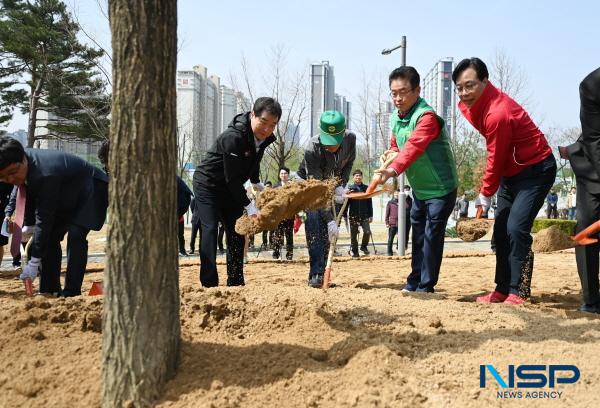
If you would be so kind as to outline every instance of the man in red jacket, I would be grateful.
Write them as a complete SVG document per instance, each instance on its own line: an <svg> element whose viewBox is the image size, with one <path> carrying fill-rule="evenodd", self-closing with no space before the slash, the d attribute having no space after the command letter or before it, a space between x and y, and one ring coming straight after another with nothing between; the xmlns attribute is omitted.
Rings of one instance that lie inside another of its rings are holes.
<svg viewBox="0 0 600 408"><path fill-rule="evenodd" d="M520 105L489 82L486 64L478 58L463 59L456 67L452 76L460 100L459 107L464 116L486 139L487 151L487 164L479 197L482 207L490 207L492 197L497 191L497 206L495 214L494 232L496 244L496 287L493 292L477 298L477 302L492 303L522 304L525 299L519 295L519 284L522 271L527 265L527 258L531 248L532 239L530 233L533 222L555 180L556 172L556 162L545 137Z"/></svg>

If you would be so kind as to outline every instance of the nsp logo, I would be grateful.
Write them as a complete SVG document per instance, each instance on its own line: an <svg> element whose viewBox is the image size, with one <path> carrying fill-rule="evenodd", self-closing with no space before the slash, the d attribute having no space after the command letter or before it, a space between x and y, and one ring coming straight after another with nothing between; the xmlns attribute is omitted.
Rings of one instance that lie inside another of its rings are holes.
<svg viewBox="0 0 600 408"><path fill-rule="evenodd" d="M554 388L556 384L571 384L577 382L580 377L580 371L575 365L508 365L507 379L505 380L491 363L485 365L480 365L480 388L486 388L486 371L490 373L500 387L505 388L536 388L541 388L545 387ZM515 381L517 379L522 381Z"/></svg>

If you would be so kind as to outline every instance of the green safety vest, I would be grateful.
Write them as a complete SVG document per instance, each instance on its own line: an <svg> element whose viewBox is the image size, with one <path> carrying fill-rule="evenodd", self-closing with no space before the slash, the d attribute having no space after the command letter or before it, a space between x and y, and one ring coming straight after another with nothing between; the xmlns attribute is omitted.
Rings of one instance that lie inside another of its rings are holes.
<svg viewBox="0 0 600 408"><path fill-rule="evenodd" d="M424 153L406 169L405 173L417 199L424 200L445 196L457 188L458 182L456 167L445 128L444 120L436 114L441 127L440 134L428 146ZM420 117L426 112L433 111L432 107L427 104L423 98L419 98L408 114L403 118L399 117L396 109L392 115L391 122L391 128L395 136L398 148L402 149L414 130Z"/></svg>

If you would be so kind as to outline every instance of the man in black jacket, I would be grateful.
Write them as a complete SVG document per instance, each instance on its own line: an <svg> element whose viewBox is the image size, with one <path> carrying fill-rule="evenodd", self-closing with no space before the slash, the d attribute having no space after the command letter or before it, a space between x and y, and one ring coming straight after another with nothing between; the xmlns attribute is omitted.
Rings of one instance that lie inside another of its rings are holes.
<svg viewBox="0 0 600 408"><path fill-rule="evenodd" d="M360 250L366 255L369 255L368 246L371 234L370 225L373 215L372 198L362 200L348 199L348 209L350 226L351 240L351 257L359 258L358 249L358 239L359 227L362 228L363 234ZM353 173L354 184L347 187L350 192L365 192L368 186L363 183L363 172L357 168Z"/></svg>
<svg viewBox="0 0 600 408"><path fill-rule="evenodd" d="M249 216L258 216L258 211L247 197L244 183L249 179L256 189L260 191L265 187L259 181L260 163L265 150L275 139L273 132L281 116L281 108L278 102L272 98L262 97L256 100L251 112L236 115L225 131L218 137L202 162L195 170L193 181L196 209L199 215L201 240L200 249L201 266L200 271L200 281L203 286L210 287L218 286L218 277L216 263L218 220L221 220L225 228L227 245L227 286L244 285L243 264L244 237L235 232L235 223L245 208Z"/></svg>
<svg viewBox="0 0 600 408"><path fill-rule="evenodd" d="M57 151L48 150L26 149L16 140L8 137L0 137L0 181L18 186L20 191L17 196L16 211L17 217L25 202L18 197L25 197L26 202L34 202L35 212L35 224L29 262L24 267L20 278L37 278L42 258L43 264L40 282L40 293L61 293L64 297L80 295L83 278L87 261L88 250L87 235L90 230L100 230L104 223L108 201L108 177L104 172L76 156ZM61 292L60 273L62 253L60 243L68 231L69 237L67 247L67 273L63 290Z"/></svg>
<svg viewBox="0 0 600 408"><path fill-rule="evenodd" d="M567 147L558 147L562 158L568 159L577 178L577 218L576 233L581 231L600 218L600 75L600 67L587 76L580 84L580 117L582 128L582 133L578 141ZM584 246L577 246L575 250L577 266L582 287L583 303L579 310L585 312L600 313L599 272L599 255L600 243L596 243Z"/></svg>

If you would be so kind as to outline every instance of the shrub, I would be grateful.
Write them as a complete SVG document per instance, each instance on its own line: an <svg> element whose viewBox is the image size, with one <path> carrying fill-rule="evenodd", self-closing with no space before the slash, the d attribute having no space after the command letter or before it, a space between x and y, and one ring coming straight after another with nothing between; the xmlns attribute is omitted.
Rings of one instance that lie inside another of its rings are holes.
<svg viewBox="0 0 600 408"><path fill-rule="evenodd" d="M559 227L562 231L569 235L574 235L576 222L575 220L548 219L542 218L538 218L534 220L534 221L531 233L536 233L543 229L549 228L550 226L555 225Z"/></svg>
<svg viewBox="0 0 600 408"><path fill-rule="evenodd" d="M446 229L445 236L451 238L458 238L456 227L450 227Z"/></svg>

